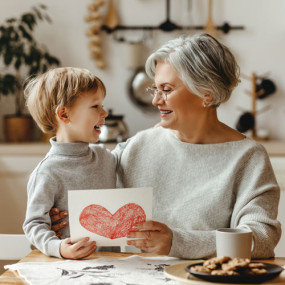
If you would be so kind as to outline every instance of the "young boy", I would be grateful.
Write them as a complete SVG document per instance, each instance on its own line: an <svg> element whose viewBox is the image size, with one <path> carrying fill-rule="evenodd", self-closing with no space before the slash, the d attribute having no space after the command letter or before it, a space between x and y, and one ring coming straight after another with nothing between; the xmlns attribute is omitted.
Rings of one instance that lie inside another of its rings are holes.
<svg viewBox="0 0 285 285"><path fill-rule="evenodd" d="M68 226L61 231L63 240L59 239L51 228L50 210L54 207L67 210L67 191L78 189L108 189L116 187L116 158L101 145L95 145L99 138L100 132L100 127L104 124L107 113L104 109L102 104L106 94L106 90L102 81L85 69L67 67L53 69L31 80L25 90L28 108L33 118L42 131L46 133L51 132L57 135L50 139L51 149L31 174L28 184L28 197L26 217L23 227L25 233L30 242L47 255L72 259L78 259L90 255L96 249L96 243L85 237L72 245L69 237L70 235Z"/></svg>

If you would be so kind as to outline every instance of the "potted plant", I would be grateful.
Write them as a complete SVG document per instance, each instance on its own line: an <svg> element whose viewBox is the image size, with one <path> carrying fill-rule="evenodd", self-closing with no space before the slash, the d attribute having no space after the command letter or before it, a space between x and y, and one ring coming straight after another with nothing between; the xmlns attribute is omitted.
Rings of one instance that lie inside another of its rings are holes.
<svg viewBox="0 0 285 285"><path fill-rule="evenodd" d="M34 7L28 12L21 15L17 18L8 18L0 27L0 61L2 66L0 70L0 96L7 96L11 95L15 96L15 114L4 116L4 129L7 141L14 142L31 141L32 137L32 131L33 119L28 115L24 114L24 102L23 89L24 81L27 77L31 77L44 72L51 66L57 66L61 63L56 57L51 55L45 46L38 44L33 34L36 24L40 21L44 21L52 22L46 12L46 6L41 4Z"/></svg>

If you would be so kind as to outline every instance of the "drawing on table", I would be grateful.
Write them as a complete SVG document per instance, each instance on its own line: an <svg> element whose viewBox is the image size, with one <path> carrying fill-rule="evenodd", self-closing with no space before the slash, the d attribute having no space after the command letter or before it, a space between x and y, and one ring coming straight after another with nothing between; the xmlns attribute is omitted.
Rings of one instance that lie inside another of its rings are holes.
<svg viewBox="0 0 285 285"><path fill-rule="evenodd" d="M153 285L178 285L177 281L172 280L164 274L164 270L167 266L187 261L181 259L162 256L145 257L134 255L130 257L118 258L114 254L113 257L104 257L88 260L69 260L54 262L36 262L18 263L6 266L7 269L17 270L19 274L25 278L29 284L62 284L74 285L83 284L87 285L106 284L127 285L125 284L140 285L150 284Z"/></svg>
<svg viewBox="0 0 285 285"><path fill-rule="evenodd" d="M133 230L133 226L138 223L143 222L147 219L144 211L142 207L137 204L133 203L129 203L118 209L113 216L106 208L96 204L90 205L84 208L80 215L79 219L80 223L83 227L89 231L94 233L108 238L113 239L124 237L131 231Z"/></svg>

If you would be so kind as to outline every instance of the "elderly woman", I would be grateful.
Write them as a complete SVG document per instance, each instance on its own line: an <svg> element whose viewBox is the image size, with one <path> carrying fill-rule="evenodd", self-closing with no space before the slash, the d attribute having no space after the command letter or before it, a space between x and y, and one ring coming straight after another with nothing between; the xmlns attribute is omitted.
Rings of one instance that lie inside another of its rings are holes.
<svg viewBox="0 0 285 285"><path fill-rule="evenodd" d="M118 157L118 182L120 187L153 187L153 220L137 225L138 232L128 233L128 244L149 252L192 259L209 257L215 255L215 230L222 227L243 228L252 230L254 241L253 258L266 258L274 256L274 248L278 242L281 234L280 224L276 219L280 192L267 153L261 145L219 121L216 108L222 103L228 100L234 88L239 82L239 68L230 50L208 34L200 34L171 40L148 57L146 64L146 72L155 82L150 90L153 97L153 104L160 112L161 122L154 128L140 132L126 142L118 145L114 152Z"/></svg>

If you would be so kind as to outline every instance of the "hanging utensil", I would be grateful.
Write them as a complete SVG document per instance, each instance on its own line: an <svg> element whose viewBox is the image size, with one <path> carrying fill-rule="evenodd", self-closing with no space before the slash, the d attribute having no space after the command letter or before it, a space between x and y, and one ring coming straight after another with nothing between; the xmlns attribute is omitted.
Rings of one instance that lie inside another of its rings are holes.
<svg viewBox="0 0 285 285"><path fill-rule="evenodd" d="M177 26L175 23L170 20L170 0L166 0L166 21L162 23L159 25L159 29L166 32L170 32L177 29L181 29L181 27Z"/></svg>
<svg viewBox="0 0 285 285"><path fill-rule="evenodd" d="M204 28L205 32L209 34L215 38L217 37L217 31L216 27L213 22L212 17L212 0L208 0L208 19L206 24Z"/></svg>
<svg viewBox="0 0 285 285"><path fill-rule="evenodd" d="M113 0L109 0L109 3L106 17L104 23L105 26L111 30L113 30L117 25L118 27L119 19L118 21L118 16L115 9L114 5Z"/></svg>
<svg viewBox="0 0 285 285"><path fill-rule="evenodd" d="M240 117L236 125L236 128L238 131L243 133L254 128L255 124L255 119L252 113L250 112L244 112Z"/></svg>
<svg viewBox="0 0 285 285"><path fill-rule="evenodd" d="M130 81L129 86L129 94L130 98L135 105L145 111L157 111L157 108L152 105L152 98L146 90L147 87L151 87L152 83L153 85L153 80L150 79L146 73L144 69L144 67L139 67L135 72Z"/></svg>
<svg viewBox="0 0 285 285"><path fill-rule="evenodd" d="M273 81L269 79L262 78L260 83L256 85L257 99L262 99L266 98L270 95L274 93L276 91L276 87Z"/></svg>
<svg viewBox="0 0 285 285"><path fill-rule="evenodd" d="M123 119L125 117L122 115L114 115L111 108L108 111L108 115L105 119L105 123L101 128L101 133L99 137L100 142L120 142L125 141L128 137L128 128Z"/></svg>

